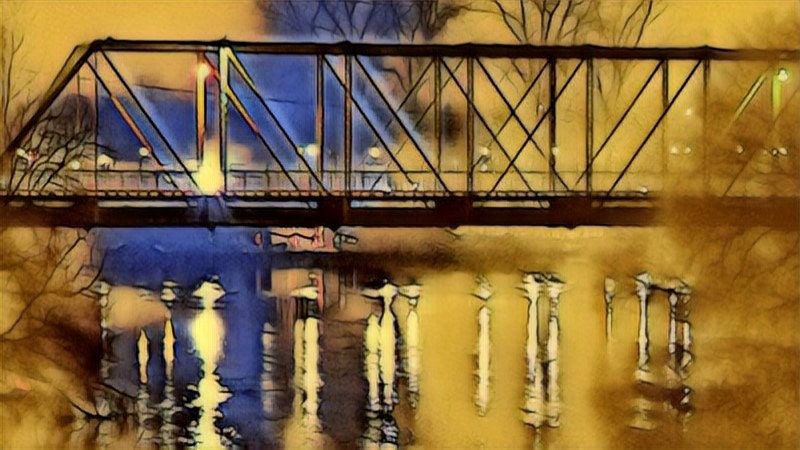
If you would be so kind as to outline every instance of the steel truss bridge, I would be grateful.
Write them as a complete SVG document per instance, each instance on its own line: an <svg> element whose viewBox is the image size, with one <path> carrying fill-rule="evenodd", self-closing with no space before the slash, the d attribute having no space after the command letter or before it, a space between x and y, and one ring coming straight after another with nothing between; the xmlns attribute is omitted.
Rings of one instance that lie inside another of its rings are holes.
<svg viewBox="0 0 800 450"><path fill-rule="evenodd" d="M667 48L545 47L493 45L405 45L149 41L126 41L106 39L75 48L36 110L2 154L2 216L10 225L119 226L156 225L354 225L379 226L534 225L636 225L676 219L690 222L796 224L799 219L798 189L800 50L730 50L711 48Z"/></svg>

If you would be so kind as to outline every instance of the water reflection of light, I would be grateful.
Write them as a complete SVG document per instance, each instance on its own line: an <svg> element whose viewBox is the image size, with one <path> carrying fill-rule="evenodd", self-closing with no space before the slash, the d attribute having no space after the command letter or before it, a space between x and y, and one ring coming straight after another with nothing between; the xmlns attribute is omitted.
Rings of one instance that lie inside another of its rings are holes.
<svg viewBox="0 0 800 450"><path fill-rule="evenodd" d="M305 427L309 434L310 444L321 444L320 435L322 429L319 414L319 391L322 385L322 380L319 371L319 359L320 355L319 336L319 319L310 316L306 321L304 337L305 348L304 357L304 365L303 382L305 393L305 399L303 403L304 423Z"/></svg>
<svg viewBox="0 0 800 450"><path fill-rule="evenodd" d="M223 353L224 337L225 332L223 320L219 313L213 309L214 302L225 295L224 290L220 284L214 281L204 281L198 289L193 292L193 296L200 299L203 309L193 320L190 327L191 336L196 350L201 361L201 378L197 386L198 396L193 404L201 409L197 425L193 431L197 442L201 448L222 448L223 444L220 433L215 424L215 420L221 415L217 407L231 396L220 383L219 376L215 371L219 360Z"/></svg>
<svg viewBox="0 0 800 450"><path fill-rule="evenodd" d="M478 413L482 416L486 414L490 399L489 389L490 377L490 352L491 348L490 331L490 312L488 307L484 305L479 309L478 322L479 324L477 370L478 379L476 397L476 404L478 408Z"/></svg>
<svg viewBox="0 0 800 450"><path fill-rule="evenodd" d="M378 411L380 407L379 376L380 377L379 353L380 339L380 328L378 316L370 315L367 322L364 341L365 353L365 364L366 376L368 383L368 406L371 411Z"/></svg>
<svg viewBox="0 0 800 450"><path fill-rule="evenodd" d="M396 320L391 308L393 297L384 296L384 307L380 322L380 350L379 355L380 359L381 377L383 385L383 404L385 409L390 410L394 407L396 393L395 389L396 359L396 341L395 324Z"/></svg>
<svg viewBox="0 0 800 450"><path fill-rule="evenodd" d="M551 274L547 281L548 292L550 303L550 314L548 328L547 353L547 359L548 363L547 370L548 379L547 386L547 421L549 426L557 428L560 424L560 416L561 408L560 399L559 370L559 335L560 331L559 312L559 303L560 297L563 287L563 283L556 276Z"/></svg>
<svg viewBox="0 0 800 450"><path fill-rule="evenodd" d="M319 370L320 350L319 338L320 334L320 320L314 317L300 318L295 321L294 328L294 397L293 404L295 413L300 413L299 421L296 415L294 422L288 426L286 447L291 448L322 448L324 444L321 420L319 415L320 397L320 390L323 384ZM298 442L293 439L302 436L302 441Z"/></svg>
<svg viewBox="0 0 800 450"><path fill-rule="evenodd" d="M137 343L138 353L138 358L139 378L140 384L145 385L148 381L148 377L147 368L149 360L149 340L144 330L140 330L140 331Z"/></svg>
<svg viewBox="0 0 800 450"><path fill-rule="evenodd" d="M399 428L393 415L395 404L399 402L396 386L397 361L396 356L397 337L396 328L396 317L392 309L392 303L399 292L398 287L386 280L381 289L363 289L362 293L365 297L381 300L383 308L379 319L373 314L369 316L364 338L365 364L366 377L368 382L368 396L367 427L365 431L363 446L369 449L396 449L399 437Z"/></svg>
<svg viewBox="0 0 800 450"><path fill-rule="evenodd" d="M380 380L383 387L382 401L385 411L391 411L398 400L395 383L395 376L397 368L396 355L397 338L395 329L396 318L392 309L392 304L399 291L397 286L387 281L380 289L363 289L362 293L365 297L381 300L383 306L380 320L378 353L379 357Z"/></svg>
<svg viewBox="0 0 800 450"><path fill-rule="evenodd" d="M523 408L523 422L538 428L543 422L544 397L543 386L543 375L541 370L538 352L539 348L538 333L539 335L538 302L543 284L540 275L528 273L523 278L523 290L529 303L528 307L526 352L527 372L525 392L525 400Z"/></svg>
<svg viewBox="0 0 800 450"><path fill-rule="evenodd" d="M174 382L173 375L175 352L175 340L172 319L168 318L164 325L163 353L165 364L165 374L166 376L164 394L164 398L160 406L162 423L161 432L161 441L162 445L168 448L172 447L175 442L174 438L178 428L174 423L173 416L177 409L175 402Z"/></svg>
<svg viewBox="0 0 800 450"><path fill-rule="evenodd" d="M478 322L479 328L477 350L477 384L475 398L475 402L480 416L484 416L487 411L490 399L489 384L490 386L490 354L491 348L490 325L490 311L487 305L485 304L481 306L478 315ZM480 274L476 279L478 284L477 288L471 294L486 303L493 296L493 289L487 278Z"/></svg>
<svg viewBox="0 0 800 450"><path fill-rule="evenodd" d="M419 316L415 307L408 311L407 319L405 340L407 352L407 358L406 371L408 375L408 385L409 401L412 408L416 408L417 404L419 400L421 363L420 332Z"/></svg>

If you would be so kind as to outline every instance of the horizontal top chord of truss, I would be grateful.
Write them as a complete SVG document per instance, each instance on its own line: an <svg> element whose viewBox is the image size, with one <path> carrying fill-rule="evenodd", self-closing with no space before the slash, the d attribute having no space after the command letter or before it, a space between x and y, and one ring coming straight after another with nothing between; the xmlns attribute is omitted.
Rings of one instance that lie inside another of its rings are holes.
<svg viewBox="0 0 800 450"><path fill-rule="evenodd" d="M268 43L224 40L206 41L184 40L119 40L110 38L92 42L87 47L93 50L151 52L212 51L221 47L227 47L241 53L256 53L310 55L322 54L339 55L430 57L434 56L443 57L523 58L591 59L646 60L674 59L696 60L700 59L737 61L778 59L785 60L800 60L800 49L730 49L707 46L686 48L672 47L611 47L592 45L566 46L548 46L505 44L368 44L346 42L330 43L289 42L272 42Z"/></svg>

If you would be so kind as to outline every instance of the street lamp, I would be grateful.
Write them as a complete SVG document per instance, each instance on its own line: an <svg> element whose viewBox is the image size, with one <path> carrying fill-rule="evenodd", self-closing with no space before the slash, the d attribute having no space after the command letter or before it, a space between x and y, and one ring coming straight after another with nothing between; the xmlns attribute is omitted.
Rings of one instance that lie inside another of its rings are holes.
<svg viewBox="0 0 800 450"><path fill-rule="evenodd" d="M475 163L474 162L473 168L479 166L480 172L485 173L489 171L489 163L491 159L491 150L485 146L481 146L478 150L479 157Z"/></svg>
<svg viewBox="0 0 800 450"><path fill-rule="evenodd" d="M379 158L381 153L380 148L376 147L370 147L368 150L368 154L372 159L376 160Z"/></svg>
<svg viewBox="0 0 800 450"><path fill-rule="evenodd" d="M783 83L787 82L789 80L790 76L789 70L785 68L781 68L777 71L776 76L777 80Z"/></svg>
<svg viewBox="0 0 800 450"><path fill-rule="evenodd" d="M784 68L779 68L773 76L772 85L772 97L773 119L777 119L781 109L781 103L782 85L788 81L790 76L788 69Z"/></svg>
<svg viewBox="0 0 800 450"><path fill-rule="evenodd" d="M150 148L143 146L138 149L139 159L139 185L140 191L142 187L143 179L142 173L144 162L150 155Z"/></svg>
<svg viewBox="0 0 800 450"><path fill-rule="evenodd" d="M197 69L197 76L198 80L205 80L205 79L211 72L210 67L205 63L199 63Z"/></svg>

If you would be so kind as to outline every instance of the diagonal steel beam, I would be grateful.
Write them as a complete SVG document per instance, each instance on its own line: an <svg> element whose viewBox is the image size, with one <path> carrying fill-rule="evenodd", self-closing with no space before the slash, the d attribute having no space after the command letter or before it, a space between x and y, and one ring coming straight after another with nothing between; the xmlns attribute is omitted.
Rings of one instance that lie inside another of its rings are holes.
<svg viewBox="0 0 800 450"><path fill-rule="evenodd" d="M522 119L518 115L515 109L502 92L499 86L489 73L483 63L478 58L476 61L503 102L510 111L510 115L514 118L523 130L527 133L530 131L527 127ZM538 143L533 137L531 133L528 138L523 142L523 146L530 142L532 143L541 156L548 160L548 164L553 173L564 187L569 191L569 187L556 170L554 160L546 156L543 150ZM549 60L547 64L553 69L556 66ZM500 130L496 133L499 137Z"/></svg>
<svg viewBox="0 0 800 450"><path fill-rule="evenodd" d="M398 168L405 177L407 181L414 183L415 181L411 179L408 173L396 157L385 140L372 122L366 119L366 114L359 102L353 97L352 90L348 88L350 85L340 78L335 69L331 64L327 57L323 57L324 61L340 86L346 91L346 100L354 105L361 115L365 118L365 122L387 151L387 153ZM350 168L347 166L346 170ZM349 182L347 186L349 189Z"/></svg>
<svg viewBox="0 0 800 450"><path fill-rule="evenodd" d="M644 147L661 123L671 109L675 102L686 87L696 71L702 65L703 61L701 60L695 64L693 68L684 80L667 106L661 114L633 155L623 169L607 192L608 195L613 191L627 172Z"/></svg>
<svg viewBox="0 0 800 450"><path fill-rule="evenodd" d="M499 140L499 138L494 132L484 117L475 104L473 96L471 95L473 90L468 90L464 88L458 80L454 72L449 67L445 61L441 61L443 66L461 92L465 97L470 114L477 116L501 151L506 158L511 162L511 157L503 144ZM512 165L523 183L527 187L529 191L534 191L518 167L512 163ZM473 158L468 158L469 172L471 174L474 168ZM472 145L468 143L468 152L472 152ZM468 126L472 121L468 119ZM470 138L470 132L467 137ZM468 67L472 67L471 63Z"/></svg>
<svg viewBox="0 0 800 450"><path fill-rule="evenodd" d="M132 89L124 79L119 71L104 51L99 52L108 64L129 95L130 95L137 107L143 114L148 122L154 129L169 151L187 175L193 185L199 189L199 185L194 178L191 172L171 145L153 119L136 96ZM156 157L153 151L154 158Z"/></svg>
<svg viewBox="0 0 800 450"><path fill-rule="evenodd" d="M545 63L523 93L520 98L514 106L512 111L516 112L533 89L542 75L543 75L549 64L549 59ZM499 135L511 121L514 116L515 115L509 114L503 122L496 132Z"/></svg>
<svg viewBox="0 0 800 450"><path fill-rule="evenodd" d="M426 107L417 119L415 120L413 125L415 128L420 125L429 111L434 107L435 103L436 102L432 101L428 102ZM408 142L408 138L404 136L404 140L400 144L397 153L399 155L405 147ZM442 91L449 83L451 78L447 77L442 84ZM463 59L457 63L455 70L458 70L463 62ZM385 125L387 126L391 124L391 120Z"/></svg>
<svg viewBox="0 0 800 450"><path fill-rule="evenodd" d="M577 179L574 187L575 189L585 175L586 177L593 164L605 148L620 127L639 99L643 94L658 71L665 63L662 59L655 67L619 119L591 158L586 168Z"/></svg>
<svg viewBox="0 0 800 450"><path fill-rule="evenodd" d="M292 186L297 191L301 191L299 185L295 182L286 168L258 128L255 122L249 114L236 93L231 89L227 89L229 97L236 111L248 125L251 130L266 149L278 165L281 171L286 177ZM227 169L225 173L227 177Z"/></svg>
<svg viewBox="0 0 800 450"><path fill-rule="evenodd" d="M412 133L405 124L393 108L384 94L380 89L377 84L371 76L366 68L361 62L358 56L354 56L354 60L361 69L370 84L386 106L390 111L395 119L401 127L408 138L412 143L422 157L424 161L446 192L450 193L451 191L444 182L439 173L433 165L418 142L412 137Z"/></svg>
<svg viewBox="0 0 800 450"><path fill-rule="evenodd" d="M80 45L75 47L59 71L53 83L48 89L38 107L33 114L23 126L19 132L3 150L4 156L12 154L22 143L22 142L36 126L43 115L52 105L73 78L77 75L81 68L97 50L100 46L102 41L95 41L89 45Z"/></svg>
<svg viewBox="0 0 800 450"><path fill-rule="evenodd" d="M265 147L269 153L278 165L281 171L287 178L296 191L301 191L300 187L295 182L279 158L260 131L255 121L246 109L238 95L228 86L222 85L235 109L258 139ZM205 63L212 68L211 75L220 82L221 80L219 72L215 67L213 63L203 55L204 64ZM227 176L227 169L224 174Z"/></svg>
<svg viewBox="0 0 800 450"><path fill-rule="evenodd" d="M152 150L153 146L147 139L142 131L125 107L112 93L105 81L91 62L87 62L86 64L95 76L96 80L99 84L108 94L115 108L122 117L126 124L136 136L139 140L141 144L151 150L151 153L154 159L159 165L163 166L162 162ZM176 188L178 188L177 183L171 177L167 180ZM96 97L95 101L99 102L99 97ZM95 133L100 129L98 128Z"/></svg>
<svg viewBox="0 0 800 450"><path fill-rule="evenodd" d="M259 102L273 121L283 137L293 150L298 147L278 118L269 106L261 93L260 93L245 66L238 57L235 52L229 49L228 55L235 68L240 74ZM300 160L316 182L318 187L327 194L331 194L323 184L315 170L313 170L304 157L300 156ZM232 87L228 86L233 93L234 90Z"/></svg>
<svg viewBox="0 0 800 450"><path fill-rule="evenodd" d="M539 120L533 129L526 135L526 140L532 136L538 129L544 121L544 119L552 113L558 100L564 92L576 75L581 66L584 64L585 60L581 60L576 66L562 87L557 93L554 99L551 99L548 109ZM494 185L489 192L494 192L497 188L505 176L521 154L524 149L526 144L522 144L519 148Z"/></svg>

